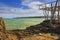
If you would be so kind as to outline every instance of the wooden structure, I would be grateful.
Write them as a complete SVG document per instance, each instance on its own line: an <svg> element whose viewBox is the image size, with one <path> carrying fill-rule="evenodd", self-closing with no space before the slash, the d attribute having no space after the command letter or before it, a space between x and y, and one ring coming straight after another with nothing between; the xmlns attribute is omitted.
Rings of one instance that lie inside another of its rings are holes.
<svg viewBox="0 0 60 40"><path fill-rule="evenodd" d="M39 6L39 10L43 10L45 18L45 20L51 20L52 23L52 20L58 20L59 23L60 15L60 0L55 0L57 1L47 3L40 5Z"/></svg>

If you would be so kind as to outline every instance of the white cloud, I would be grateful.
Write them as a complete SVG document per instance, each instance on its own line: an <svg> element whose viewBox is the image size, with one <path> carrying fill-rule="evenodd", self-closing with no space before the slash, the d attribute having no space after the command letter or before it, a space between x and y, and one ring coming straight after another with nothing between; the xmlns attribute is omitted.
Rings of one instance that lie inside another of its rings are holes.
<svg viewBox="0 0 60 40"><path fill-rule="evenodd" d="M30 7L31 9L34 9L34 10L39 10L39 5L42 5L42 6L40 6L40 8L45 8L45 4L39 1L32 1L32 0L30 1L29 0L26 0L22 2L22 5L24 5ZM50 4L46 4L46 7L50 7L51 5ZM48 0L45 0L45 1L48 1ZM43 6L42 4L44 4ZM32 2L31 1L32 1Z"/></svg>
<svg viewBox="0 0 60 40"><path fill-rule="evenodd" d="M28 0L26 0L22 2L22 6L23 5L30 7L32 9L36 9L34 10L38 9L40 4L44 4L42 2L30 0L31 1Z"/></svg>
<svg viewBox="0 0 60 40"><path fill-rule="evenodd" d="M9 7L4 4L1 5L0 10L0 17L9 18L19 17L23 17L34 16L42 16L43 15L42 10L41 12L38 8L38 5L42 3L37 1L31 2L30 1L28 2L27 0L28 4L23 4L30 7L32 9L26 9L26 10L21 8L17 8ZM25 0L24 2L26 3ZM32 1L33 0L31 0L31 1ZM30 2L30 3L29 4L29 2ZM3 5L5 6L2 6Z"/></svg>
<svg viewBox="0 0 60 40"><path fill-rule="evenodd" d="M15 8L7 7L9 8L5 7L2 7L0 11L0 17L7 18L19 17L23 17L34 16L39 16L43 15L42 13L41 15L39 10L29 9L25 10L20 8ZM41 12L42 12L42 11L41 10Z"/></svg>
<svg viewBox="0 0 60 40"><path fill-rule="evenodd" d="M37 0L23 0L22 4L25 5L35 1L39 1Z"/></svg>
<svg viewBox="0 0 60 40"><path fill-rule="evenodd" d="M0 17L7 18L11 18L18 17L20 15L12 14L0 14Z"/></svg>
<svg viewBox="0 0 60 40"><path fill-rule="evenodd" d="M32 2L29 4L28 5L29 7L36 10L37 9L38 10L40 4L43 4L41 2L35 1L37 2Z"/></svg>
<svg viewBox="0 0 60 40"><path fill-rule="evenodd" d="M44 3L41 2L36 0L35 1L33 0L25 0L22 2L22 6L23 5L30 7L32 9L27 9L17 8L9 7L6 5L2 3L0 3L0 17L7 18L8 18L21 17L22 17L35 16L42 16L43 15L43 11L39 10L39 5ZM49 5L51 4L47 4L47 7L51 6ZM47 1L49 0L45 0ZM43 6L44 6L44 5L43 4ZM41 6L41 8L42 8L42 7Z"/></svg>

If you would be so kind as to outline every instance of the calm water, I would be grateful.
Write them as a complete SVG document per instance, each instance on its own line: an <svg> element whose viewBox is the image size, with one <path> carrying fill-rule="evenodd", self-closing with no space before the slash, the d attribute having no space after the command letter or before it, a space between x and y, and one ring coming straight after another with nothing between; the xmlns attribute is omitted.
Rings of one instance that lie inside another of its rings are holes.
<svg viewBox="0 0 60 40"><path fill-rule="evenodd" d="M7 30L11 30L18 29L26 29L24 28L28 27L32 25L35 25L40 23L45 19L43 18L21 18L17 19L4 19L6 27Z"/></svg>

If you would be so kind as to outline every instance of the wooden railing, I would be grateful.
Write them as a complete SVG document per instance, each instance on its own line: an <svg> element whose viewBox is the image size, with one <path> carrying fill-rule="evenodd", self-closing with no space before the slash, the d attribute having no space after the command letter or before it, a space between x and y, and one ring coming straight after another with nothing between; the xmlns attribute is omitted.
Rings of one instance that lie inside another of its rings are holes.
<svg viewBox="0 0 60 40"><path fill-rule="evenodd" d="M60 14L60 0L56 0L58 1L55 1L47 3L40 5L39 6L39 10L42 10L46 20L50 19L49 18L49 16L51 21L57 19L59 21L60 16L59 12Z"/></svg>

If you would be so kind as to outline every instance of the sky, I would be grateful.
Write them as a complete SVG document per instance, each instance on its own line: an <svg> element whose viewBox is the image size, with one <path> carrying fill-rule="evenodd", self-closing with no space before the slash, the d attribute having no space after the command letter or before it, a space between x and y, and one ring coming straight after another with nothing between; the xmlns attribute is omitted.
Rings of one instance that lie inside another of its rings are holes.
<svg viewBox="0 0 60 40"><path fill-rule="evenodd" d="M10 18L21 17L25 17L38 16L42 16L43 15L43 11L39 10L39 5L50 2L55 1L57 0L0 0L0 17L6 18ZM48 6L49 6L49 5L48 4Z"/></svg>

